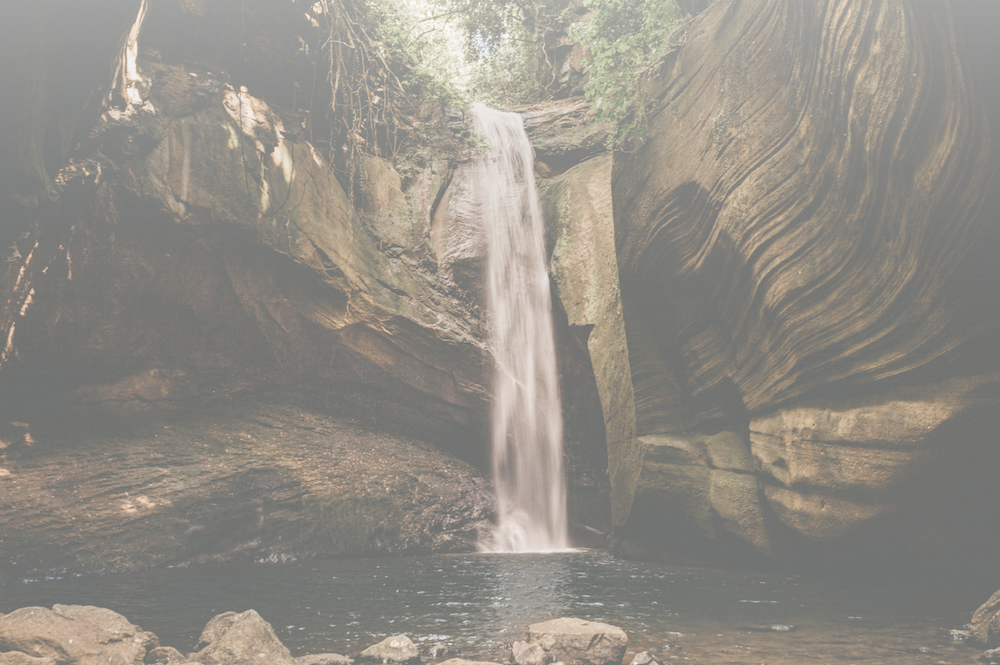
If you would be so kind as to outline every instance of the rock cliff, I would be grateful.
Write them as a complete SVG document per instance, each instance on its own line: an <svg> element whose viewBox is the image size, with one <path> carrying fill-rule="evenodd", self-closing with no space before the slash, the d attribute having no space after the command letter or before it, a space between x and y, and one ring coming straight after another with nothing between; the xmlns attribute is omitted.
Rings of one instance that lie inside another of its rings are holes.
<svg viewBox="0 0 1000 665"><path fill-rule="evenodd" d="M261 38L241 45L222 4L101 1L102 23L41 0L1 27L0 56L19 65L0 72L3 155L0 302L0 482L8 536L0 545L7 564L34 551L43 565L95 569L182 561L418 551L466 547L489 510L479 472L413 441L421 438L480 466L485 458L488 369L479 294L483 247L460 156L444 149L402 169L372 147L347 169L342 146L307 137L290 81L307 81L302 44L282 42L283 10L252 3L248 17ZM696 15L646 84L648 137L611 156L603 149L608 127L593 122L586 102L573 98L523 108L546 212L575 514L579 522L613 533L615 551L628 556L659 556L667 550L832 568L989 567L1000 538L988 525L1000 518L996 434L1000 421L1000 271L1000 156L993 130L1000 121L1000 91L993 75L1000 10L989 1L720 0L682 3ZM110 100L107 63L147 3L150 14ZM133 434L73 439L66 430L82 411ZM207 477L167 492L158 475L189 456ZM165 462L144 472L125 463L117 480L103 477L102 459L128 459L129 448ZM93 531L74 530L71 488L89 488ZM204 425L211 442L159 431L173 418ZM353 466L342 470L307 432L321 431ZM125 507L146 518L135 540L117 529ZM303 526L318 515L348 536L338 542ZM370 437L380 438L391 464L358 456ZM451 469L450 488L427 480L433 466ZM181 21L183 40L164 39L167 20ZM146 551L142 533L166 540ZM227 418L226 434L204 424ZM221 501L205 482L227 488ZM110 546L90 548L103 533Z"/></svg>
<svg viewBox="0 0 1000 665"><path fill-rule="evenodd" d="M43 1L5 22L5 53L18 53L24 69L8 68L3 81L18 101L3 107L4 134L7 178L0 189L4 209L0 369L3 565L16 571L125 569L189 560L257 559L471 549L490 512L489 485L480 471L439 451L479 464L485 458L486 354L476 298L439 268L430 233L433 212L450 177L449 151L414 167L404 181L388 159L362 153L346 178L326 147L305 140L297 114L231 83L224 69L232 53L206 63L207 25L226 16L186 5L105 2L93 11L121 18L120 24L88 32L80 16ZM261 18L303 18L294 8L251 8L247 19L260 38L244 55L272 57L275 70L296 53L294 45L266 42L278 33ZM249 76L272 99L280 70ZM107 63L115 60L119 73L110 96ZM414 439L434 440L436 451Z"/></svg>
<svg viewBox="0 0 1000 665"><path fill-rule="evenodd" d="M327 138L312 98L323 99L322 79L303 64L309 47L291 38L312 30L296 7L266 3L108 2L84 16L44 1L24 8L3 26L5 61L23 64L3 72L6 134L0 200L3 210L0 327L0 505L4 505L0 565L18 576L45 570L117 570L193 561L264 560L472 549L491 512L487 467L488 357L480 309L481 251L463 177L460 140L419 147L420 159L390 161L375 143L348 162L332 128ZM568 411L585 413L566 429L569 438L586 442L571 453L581 522L603 514L603 429L590 429L596 401L588 359L574 335L563 328L563 373L584 383L566 388ZM411 120L452 136L432 107ZM295 103L292 79L315 82L308 105ZM594 150L588 134L572 149L555 141L556 150ZM246 23L241 34L233 28L233 15ZM89 29L94 17L116 18Z"/></svg>
<svg viewBox="0 0 1000 665"><path fill-rule="evenodd" d="M648 82L648 138L615 155L610 184L614 229L588 225L599 238L575 258L565 250L584 238L572 232L557 243L554 271L567 312L590 308L579 320L596 326L589 341L608 429L613 518L619 552L650 557L663 548L766 558L825 567L950 563L986 566L998 539L972 516L998 499L989 473L1000 461L997 447L999 276L993 256L1000 247L999 155L992 130L1000 120L1000 90L989 72L998 53L988 34L1000 25L997 9L984 3L757 1L713 3L686 27L681 42ZM597 256L618 265L602 278ZM611 372L597 369L626 353ZM582 192L572 205L588 206ZM585 212L564 215L567 224Z"/></svg>

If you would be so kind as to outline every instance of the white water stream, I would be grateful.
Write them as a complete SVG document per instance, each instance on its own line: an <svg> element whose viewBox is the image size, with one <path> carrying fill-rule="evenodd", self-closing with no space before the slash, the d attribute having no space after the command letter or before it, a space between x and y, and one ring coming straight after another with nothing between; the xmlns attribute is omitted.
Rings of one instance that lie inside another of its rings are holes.
<svg viewBox="0 0 1000 665"><path fill-rule="evenodd" d="M481 208L487 241L487 295L492 331L491 342L494 360L492 424L492 469L498 497L498 523L493 535L480 545L485 552L543 552L568 548L565 482L562 457L562 419L556 367L550 289L546 268L543 219L533 177L534 154L519 114L497 111L476 103L473 108L474 129L491 147L476 159L475 189Z"/></svg>

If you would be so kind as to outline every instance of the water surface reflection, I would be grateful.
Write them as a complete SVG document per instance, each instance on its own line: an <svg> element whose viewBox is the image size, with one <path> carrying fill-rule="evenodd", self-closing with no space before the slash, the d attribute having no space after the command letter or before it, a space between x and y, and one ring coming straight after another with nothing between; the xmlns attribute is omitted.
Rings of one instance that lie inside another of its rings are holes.
<svg viewBox="0 0 1000 665"><path fill-rule="evenodd" d="M0 612L22 606L73 603L107 606L160 636L162 644L190 650L205 623L218 612L254 608L272 624L295 655L311 652L355 652L391 634L407 634L424 647L441 643L462 651L466 657L507 660L503 646L523 637L528 624L560 616L574 616L621 625L629 634L630 651L651 649L663 659L724 663L862 662L867 663L972 663L980 651L952 639L948 630L962 626L982 599L967 593L851 585L802 577L616 560L602 552L584 551L553 554L480 554L275 564L224 565L8 584L0 601ZM792 626L790 631L773 631L772 626Z"/></svg>

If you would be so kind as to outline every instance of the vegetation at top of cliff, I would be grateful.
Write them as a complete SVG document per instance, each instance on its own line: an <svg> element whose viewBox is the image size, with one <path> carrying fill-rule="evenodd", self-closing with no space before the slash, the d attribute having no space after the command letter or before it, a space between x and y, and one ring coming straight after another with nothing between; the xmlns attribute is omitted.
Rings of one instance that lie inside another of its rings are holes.
<svg viewBox="0 0 1000 665"><path fill-rule="evenodd" d="M467 97L494 106L503 107L537 101L557 94L558 64L553 57L552 42L565 32L565 28L576 21L585 11L582 0L433 0L441 8L440 19L454 19L463 35L464 55L467 64L465 77L461 84Z"/></svg>
<svg viewBox="0 0 1000 665"><path fill-rule="evenodd" d="M573 31L574 37L587 44L589 55L585 69L588 79L584 86L585 96L592 101L599 117L612 122L616 130L610 139L614 148L621 148L632 138L642 137L646 131L646 122L642 109L644 98L639 86L642 76L648 71L672 48L671 36L685 21L675 3L670 0L588 0L587 6L593 12L589 21L576 24Z"/></svg>
<svg viewBox="0 0 1000 665"><path fill-rule="evenodd" d="M583 92L592 100L599 118L610 120L619 128L614 138L615 147L643 130L643 116L634 102L640 76L669 49L671 32L678 26L680 13L672 0L331 0L271 2L229 0L221 4L200 39L215 51L204 54L207 61L231 58L229 69L240 76L233 84L245 84L288 109L294 122L285 122L328 153L346 187L352 192L358 154L369 153L393 160L405 182L431 159L431 151L474 149L474 139L463 144L448 127L474 98L500 108ZM565 79L569 49L579 50L576 41L585 43L583 69L569 86ZM239 61L222 52L239 50Z"/></svg>
<svg viewBox="0 0 1000 665"><path fill-rule="evenodd" d="M585 45L582 92L592 101L598 117L611 122L617 128L611 139L613 148L620 148L631 138L645 134L645 120L642 111L641 77L674 47L670 37L684 24L685 18L674 0L432 0L442 8L437 20L457 17L464 33L465 56L469 64L467 91L469 96L497 106L509 106L579 92L559 86L560 68L565 69L567 63L557 60L557 52L576 42Z"/></svg>
<svg viewBox="0 0 1000 665"><path fill-rule="evenodd" d="M358 154L366 152L397 160L404 154L410 155L408 162L423 161L416 153L432 139L440 150L451 141L446 126L447 108L457 102L457 92L446 72L441 72L428 65L429 42L417 35L418 20L403 0L319 0L311 9L313 22L326 36L316 60L324 59L329 98L328 116L331 120L331 145L343 144L343 167L352 181Z"/></svg>

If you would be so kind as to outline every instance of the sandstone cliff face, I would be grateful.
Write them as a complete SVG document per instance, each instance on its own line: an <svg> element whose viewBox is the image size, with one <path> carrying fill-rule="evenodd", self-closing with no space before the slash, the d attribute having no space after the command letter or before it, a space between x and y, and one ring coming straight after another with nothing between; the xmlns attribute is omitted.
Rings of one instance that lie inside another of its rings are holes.
<svg viewBox="0 0 1000 665"><path fill-rule="evenodd" d="M0 504L4 505L0 565L17 571L126 569L186 561L363 555L472 548L490 513L489 486L482 472L441 452L479 463L486 457L486 351L476 297L439 267L430 234L433 213L450 178L450 154L429 160L404 181L387 159L361 154L349 194L321 149L305 140L296 115L230 83L219 62L207 63L186 52L185 33L170 46L163 41L165 15L181 11L196 35L204 14L153 2L144 27L169 50L152 49L142 30L117 101L103 101L113 53L103 45L127 33L141 3L106 3L99 9L123 17L116 36L87 32L49 3L38 3L20 19L37 21L41 33L11 34L7 50L25 47L25 71L4 73L15 92L28 72L40 90L2 108L4 123L24 130L5 134L4 145L22 157L3 165L13 176L0 186L5 221L0 322ZM63 70L79 59L80 80L67 86ZM274 404L284 405L275 425L259 425ZM265 93L281 71L254 77ZM99 423L73 432L82 411ZM271 45L278 71L287 45ZM185 430L180 436L166 436L163 426ZM72 49L56 41L73 33Z"/></svg>
<svg viewBox="0 0 1000 665"><path fill-rule="evenodd" d="M615 156L611 188L624 329L629 358L636 438L608 436L615 522L625 543L715 542L789 561L858 562L906 555L943 561L945 551L984 561L986 539L968 515L997 498L981 468L996 465L998 278L993 255L1000 246L996 125L1000 118L996 83L988 72L997 56L986 25L1000 26L996 9L983 3L758 2L715 2L688 26L685 45L670 56L650 87L649 140Z"/></svg>
<svg viewBox="0 0 1000 665"><path fill-rule="evenodd" d="M521 109L534 145L548 224L575 515L580 523L615 531L613 544L622 555L653 556L676 550L826 566L921 563L989 566L998 545L998 445L1000 275L992 258L1000 247L1000 166L993 129L1000 118L1000 97L992 72L999 10L988 2L727 1L687 3L701 12L650 82L649 139L613 156L602 154L607 128L590 121L585 101L572 99ZM1 81L23 104L0 103L7 126L0 198L5 216L0 391L0 485L10 538L0 544L8 563L73 568L130 567L184 561L420 551L466 547L489 511L476 470L463 466L446 479L460 494L428 480L429 468L452 463L431 454L384 467L360 455L358 424L398 433L383 449L402 460L415 435L474 461L484 460L488 367L478 295L483 245L462 167L442 155L404 177L380 156L362 155L350 195L319 149L297 134L297 121L261 93L286 92L290 57L254 74L255 88L244 92L215 66L183 57L183 45L140 49L133 103L103 112L92 90L106 78L107 43L126 31L137 2L105 9L129 19L66 46L54 36L73 32L48 1L30 5L24 25L61 25L61 32L9 33L2 47L22 59ZM230 494L224 502L201 481L171 489L161 476L186 465L196 438L79 440L37 424L72 406L140 430L209 402L219 415L230 398L242 406L190 462ZM104 477L100 459L126 459L131 449L165 457L161 469L125 464L118 479ZM338 442L348 471L308 435L284 451L281 432L318 430ZM301 389L321 406L270 410L275 389ZM79 488L88 494L89 523L69 508ZM200 15L185 10L193 35L205 32ZM58 65L76 57L75 79Z"/></svg>
<svg viewBox="0 0 1000 665"><path fill-rule="evenodd" d="M107 2L94 11L122 18L114 30L75 34L77 15L62 16L52 2L33 4L20 19L39 28L39 33L10 31L4 52L25 48L24 71L3 74L20 102L2 107L4 123L23 129L2 139L19 158L2 164L13 176L0 184L0 204L9 223L0 228L7 259L0 269L0 504L3 510L0 564L18 576L45 570L118 570L187 562L470 550L491 513L486 467L489 363L480 308L482 234L458 155L443 148L401 175L387 158L362 153L350 174L336 160L342 147L307 142L300 110L281 107L302 52L275 39L285 34L262 23L303 21L294 6L149 2L147 16L138 3ZM575 519L607 531L604 441L590 363L575 333L561 326L561 364L565 387ZM109 100L107 64L131 20L136 22L134 55ZM556 152L593 151L603 129L586 127L584 136L550 142ZM243 51L228 19L239 14L258 38ZM79 60L79 80L67 87L63 68ZM224 70L237 65L251 90L234 83ZM37 91L22 91L25 71L36 77ZM70 49L57 40L68 33L76 37Z"/></svg>
<svg viewBox="0 0 1000 665"><path fill-rule="evenodd" d="M430 177L412 187L412 208L389 164L372 156L365 160L361 194L369 204L357 213L327 163L308 142L288 140L281 120L261 99L225 88L212 74L140 59L139 72L151 84L142 104L119 116L107 113L96 130L97 154L118 156L117 161L92 161L81 166L94 172L68 184L56 217L65 216L61 223L42 224L15 242L20 258L7 263L7 276L12 288L5 362L18 355L22 368L40 367L62 375L89 363L112 374L154 363L264 375L318 382L350 399L377 400L415 432L454 440L475 435L485 402L479 322L447 283L420 268L415 228L429 226Z"/></svg>
<svg viewBox="0 0 1000 665"><path fill-rule="evenodd" d="M281 391L230 398L204 396L197 407L156 408L153 389L172 383L158 371L129 386L138 396L111 417L106 408L109 389L80 388L73 413L41 413L31 426L32 444L9 454L0 463L0 550L4 575L11 580L57 572L129 571L155 566L248 561L279 562L336 556L376 556L474 550L479 536L486 533L493 507L491 484L480 471L424 442L359 425L350 412L314 395Z"/></svg>

